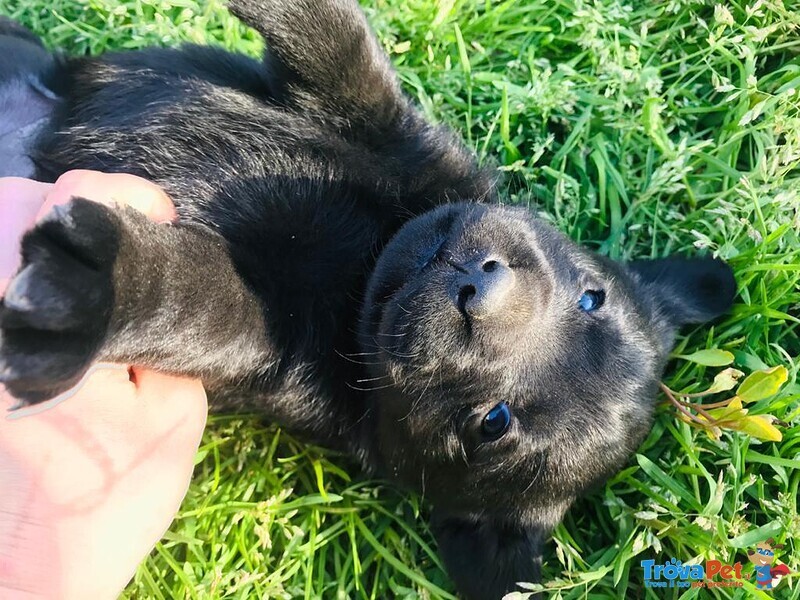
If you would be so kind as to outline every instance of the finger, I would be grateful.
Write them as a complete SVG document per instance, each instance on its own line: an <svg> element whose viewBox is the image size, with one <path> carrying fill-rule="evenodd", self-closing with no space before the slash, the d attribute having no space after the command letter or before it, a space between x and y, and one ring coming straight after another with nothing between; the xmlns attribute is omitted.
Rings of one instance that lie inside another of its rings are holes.
<svg viewBox="0 0 800 600"><path fill-rule="evenodd" d="M170 409L183 414L187 430L201 433L205 426L208 409L206 393L200 380L170 375L151 370L138 367L129 367L130 379L136 387L137 398L146 405L153 405L157 411L164 412L166 403L170 405ZM165 396L171 398L168 402L164 400Z"/></svg>
<svg viewBox="0 0 800 600"><path fill-rule="evenodd" d="M0 447L21 455L28 472L37 474L37 495L48 504L45 510L31 508L29 499L23 509L39 518L52 516L53 524L44 539L70 551L65 557L60 577L48 564L48 572L59 585L62 598L111 598L116 596L130 578L136 565L169 526L189 484L206 414L205 392L199 382L134 368L133 378L123 369L96 372L74 400L36 417L11 424L0 422ZM101 575L88 581L85 576L87 570ZM2 578L0 573L0 597L5 598L2 593ZM0 501L9 495L5 488Z"/></svg>
<svg viewBox="0 0 800 600"><path fill-rule="evenodd" d="M25 231L32 226L38 212L45 201L46 195L52 186L26 179L9 177L0 179L0 294L1 296L10 278L19 268L19 241Z"/></svg>
<svg viewBox="0 0 800 600"><path fill-rule="evenodd" d="M93 518L89 527L76 522L71 540L78 535L96 540L92 547L102 547L110 531L114 531L112 544L104 544L110 550L94 561L95 571L103 573L119 572L116 584L109 580L107 597L115 597L133 575L137 564L169 527L188 489L193 471L196 452L201 441L207 413L206 395L199 380L190 380L134 367L131 378L136 387L137 418L147 425L137 445L138 449L127 462L124 471L125 475L117 484L109 497L107 505L127 503L126 522L120 523L118 511L104 519L102 514ZM77 580L73 586L76 598L88 597L83 593L85 581ZM133 540L127 544L118 544L119 539ZM123 572L119 565L129 565L129 571Z"/></svg>
<svg viewBox="0 0 800 600"><path fill-rule="evenodd" d="M87 396L103 397L102 390L114 386L117 390L124 391L126 387L130 387L128 394L132 396L135 392L135 386L130 380L128 366L110 363L94 363L75 386L53 398L33 405L20 407L18 401L13 399L0 384L0 415L6 412L5 421L15 421L36 415L53 409L66 400L74 396L86 388ZM103 410L107 403L99 402L99 410Z"/></svg>
<svg viewBox="0 0 800 600"><path fill-rule="evenodd" d="M44 205L38 213L38 217L45 216L54 205L66 203L74 197L81 197L108 205L127 205L138 210L156 222L171 222L177 217L172 201L158 185L139 177L127 174L110 174L84 170L74 170L66 173L59 178L50 192Z"/></svg>

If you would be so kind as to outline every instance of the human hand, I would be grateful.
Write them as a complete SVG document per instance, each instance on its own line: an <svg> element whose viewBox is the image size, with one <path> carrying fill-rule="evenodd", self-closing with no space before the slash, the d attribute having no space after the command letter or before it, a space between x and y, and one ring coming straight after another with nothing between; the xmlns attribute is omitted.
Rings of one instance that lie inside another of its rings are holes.
<svg viewBox="0 0 800 600"><path fill-rule="evenodd" d="M15 419L5 417L14 400L0 389L0 599L16 600L39 598L113 598L121 591L139 563L170 524L188 486L207 413L206 395L199 381L184 379L124 365L110 365L94 371L77 391L69 392L69 401L44 403L45 411ZM24 231L53 206L78 195L105 203L128 204L159 222L174 219L173 204L160 188L138 177L73 170L53 186L16 178L0 179L0 295L18 266L18 241Z"/></svg>

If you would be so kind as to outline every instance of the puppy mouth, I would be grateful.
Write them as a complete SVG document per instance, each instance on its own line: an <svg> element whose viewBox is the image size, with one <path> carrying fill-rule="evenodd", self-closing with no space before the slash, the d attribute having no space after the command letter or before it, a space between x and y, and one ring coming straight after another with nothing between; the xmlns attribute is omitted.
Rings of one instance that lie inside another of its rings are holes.
<svg viewBox="0 0 800 600"><path fill-rule="evenodd" d="M364 343L383 351L389 361L399 363L448 362L467 349L470 355L489 352L495 356L509 346L505 341L517 338L527 331L539 303L534 297L540 292L528 293L532 278L538 279L531 267L536 263L529 256L528 239L516 220L507 226L504 221L487 215L486 209L476 213L453 208L427 223L416 235L425 238L400 237L384 250L386 262L380 266L380 278L371 292ZM518 272L511 259L523 260Z"/></svg>
<svg viewBox="0 0 800 600"><path fill-rule="evenodd" d="M455 276L444 271L451 268L446 265L433 266L425 265L424 269L412 272L396 285L394 290L384 298L371 336L372 342L382 353L388 362L399 366L413 364L417 366L462 350L472 334L472 324L468 313L459 311L448 296L448 280ZM427 263L429 256L421 261ZM436 253L432 249L431 256Z"/></svg>
<svg viewBox="0 0 800 600"><path fill-rule="evenodd" d="M430 361L437 363L448 362L466 351L471 354L491 350L494 355L500 341L506 338L508 327L515 328L521 316L517 307L519 294L515 292L518 277L498 253L486 250L451 251L447 239L441 239L428 248L419 261L421 267L408 273L381 307L375 342L393 363L413 363L418 366Z"/></svg>
<svg viewBox="0 0 800 600"><path fill-rule="evenodd" d="M464 323L465 331L468 341L473 337L473 328L472 317L466 308L469 301L475 296L476 292L475 288L472 286L467 286L467 287L459 290L456 301L457 307Z"/></svg>
<svg viewBox="0 0 800 600"><path fill-rule="evenodd" d="M432 251L428 251L422 267L417 276L422 276L426 270L438 264L442 268L450 270L450 277L454 280L450 283L448 292L460 316L468 339L472 336L472 324L473 316L467 308L478 293L475 284L467 282L460 285L457 280L468 275L468 270L459 264L447 248L449 237L444 236L434 244Z"/></svg>

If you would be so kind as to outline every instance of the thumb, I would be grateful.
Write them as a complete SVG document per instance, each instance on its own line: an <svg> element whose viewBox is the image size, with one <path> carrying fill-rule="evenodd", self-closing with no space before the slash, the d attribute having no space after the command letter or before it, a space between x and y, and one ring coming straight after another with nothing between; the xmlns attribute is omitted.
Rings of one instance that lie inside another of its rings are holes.
<svg viewBox="0 0 800 600"><path fill-rule="evenodd" d="M25 231L32 226L51 186L27 179L7 177L0 179L0 295L2 295L6 282L16 271L19 266L19 241Z"/></svg>
<svg viewBox="0 0 800 600"><path fill-rule="evenodd" d="M199 443L206 421L208 409L206 392L200 380L176 376L138 367L130 367L129 371L131 380L135 386L137 398L143 410L156 412L163 419L175 417L180 429L190 438L196 437L195 448Z"/></svg>
<svg viewBox="0 0 800 600"><path fill-rule="evenodd" d="M169 222L177 217L172 201L158 185L145 179L130 174L112 174L83 170L74 170L66 173L57 180L47 197L47 201L39 213L40 217L46 214L53 206L65 203L74 197L81 197L108 205L127 205L141 212L156 222Z"/></svg>

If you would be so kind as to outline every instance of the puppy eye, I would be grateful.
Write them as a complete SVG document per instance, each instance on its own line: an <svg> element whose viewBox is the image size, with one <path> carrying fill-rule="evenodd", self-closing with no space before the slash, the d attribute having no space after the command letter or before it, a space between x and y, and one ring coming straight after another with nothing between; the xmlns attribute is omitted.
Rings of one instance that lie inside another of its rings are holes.
<svg viewBox="0 0 800 600"><path fill-rule="evenodd" d="M508 430L511 420L511 411L507 404L503 402L498 404L489 411L483 419L481 427L484 437L488 440L493 441L503 436Z"/></svg>
<svg viewBox="0 0 800 600"><path fill-rule="evenodd" d="M578 302L578 305L581 310L585 312L591 312L600 308L604 304L605 296L605 292L601 290L586 290L581 296Z"/></svg>

